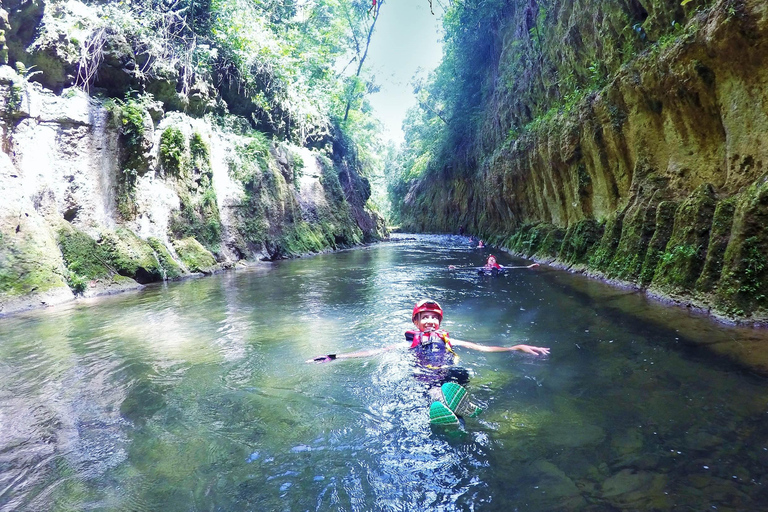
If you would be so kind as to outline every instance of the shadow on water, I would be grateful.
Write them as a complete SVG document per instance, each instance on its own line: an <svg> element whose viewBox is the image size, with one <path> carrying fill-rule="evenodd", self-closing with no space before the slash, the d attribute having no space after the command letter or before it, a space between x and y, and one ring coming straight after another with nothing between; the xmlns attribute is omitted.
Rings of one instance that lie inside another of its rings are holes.
<svg viewBox="0 0 768 512"><path fill-rule="evenodd" d="M547 268L513 270L502 276L480 276L472 269L482 264L491 250L476 250L462 236L402 236L362 249L264 265L255 269L155 287L139 292L30 313L0 320L0 510L393 510L524 510L529 511L764 510L768 504L764 467L768 464L768 382L764 377L764 332L723 326L680 309L662 307L638 295ZM487 410L458 429L432 428L425 413L431 400L407 350L396 350L374 357L314 365L302 363L310 357L402 343L414 301L427 296L440 301L447 313L442 326L458 338L486 344L510 345L521 342L552 347L547 359L516 353L482 353L459 348L460 364L472 374L467 388ZM520 264L498 253L501 264Z"/></svg>

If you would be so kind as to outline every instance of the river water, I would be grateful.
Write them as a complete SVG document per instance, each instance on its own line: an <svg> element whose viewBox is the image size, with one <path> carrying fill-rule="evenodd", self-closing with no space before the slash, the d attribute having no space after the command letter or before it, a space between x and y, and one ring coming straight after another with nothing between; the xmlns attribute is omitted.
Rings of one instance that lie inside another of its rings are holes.
<svg viewBox="0 0 768 512"><path fill-rule="evenodd" d="M447 265L480 265L490 252L474 249L461 237L400 235L391 241L361 249L281 262L0 319L0 510L261 511L330 511L493 510L507 511L762 510L768 509L768 388L765 331L726 327L681 309L660 306L635 293L546 267L510 271L506 276L479 276L470 269L447 270ZM462 428L434 428L428 424L426 385L414 376L413 355L403 349L368 358L306 365L308 357L402 343L414 302L427 296L438 300L446 311L443 326L457 338L487 344L509 345L521 342L552 348L550 357L539 357L518 353L482 353L458 347L461 365L472 373L467 389L487 410L477 418L467 418ZM524 263L497 252L501 264Z"/></svg>

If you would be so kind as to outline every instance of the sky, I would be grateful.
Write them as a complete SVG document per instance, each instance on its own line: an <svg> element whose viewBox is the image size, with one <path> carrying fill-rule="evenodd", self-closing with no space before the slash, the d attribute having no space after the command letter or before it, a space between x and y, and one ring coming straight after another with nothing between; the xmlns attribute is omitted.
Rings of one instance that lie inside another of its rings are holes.
<svg viewBox="0 0 768 512"><path fill-rule="evenodd" d="M442 56L442 40L439 32L441 24L439 16L437 1L433 1L435 15L430 14L429 0L386 0L382 5L366 63L375 76L375 82L381 86L381 91L369 96L369 100L376 112L378 118L384 123L386 136L398 144L403 141L402 123L407 109L416 104L410 80L419 68L429 72L438 65Z"/></svg>

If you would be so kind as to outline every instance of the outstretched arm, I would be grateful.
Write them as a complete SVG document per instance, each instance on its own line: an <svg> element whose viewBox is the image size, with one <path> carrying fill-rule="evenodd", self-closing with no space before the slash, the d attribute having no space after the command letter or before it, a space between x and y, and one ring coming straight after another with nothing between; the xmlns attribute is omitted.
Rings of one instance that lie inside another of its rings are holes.
<svg viewBox="0 0 768 512"><path fill-rule="evenodd" d="M316 357L305 361L307 363L322 363L331 361L337 359L355 358L370 357L394 349L403 347L403 344L395 344L389 346L375 349L338 354L329 354Z"/></svg>
<svg viewBox="0 0 768 512"><path fill-rule="evenodd" d="M549 348L520 344L508 347L482 345L475 343L451 338L450 340L451 344L484 352L520 351L534 355L548 355L551 350Z"/></svg>
<svg viewBox="0 0 768 512"><path fill-rule="evenodd" d="M503 266L500 268L507 269L530 269L535 268L540 266L538 263L534 263L529 265L523 266Z"/></svg>

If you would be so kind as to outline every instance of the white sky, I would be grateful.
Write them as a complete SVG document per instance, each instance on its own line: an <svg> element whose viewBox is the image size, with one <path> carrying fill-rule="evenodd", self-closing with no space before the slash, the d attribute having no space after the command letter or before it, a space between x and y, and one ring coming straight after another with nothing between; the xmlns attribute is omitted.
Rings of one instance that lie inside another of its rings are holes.
<svg viewBox="0 0 768 512"><path fill-rule="evenodd" d="M437 66L442 56L442 41L440 33L440 22L437 1L432 1L436 15L431 15L428 0L386 0L381 7L380 17L373 35L366 64L373 71L376 83L381 85L381 91L369 96L369 100L376 112L377 116L385 125L386 136L399 144L403 140L402 123L407 109L416 103L412 89L409 83L418 68L429 72Z"/></svg>

